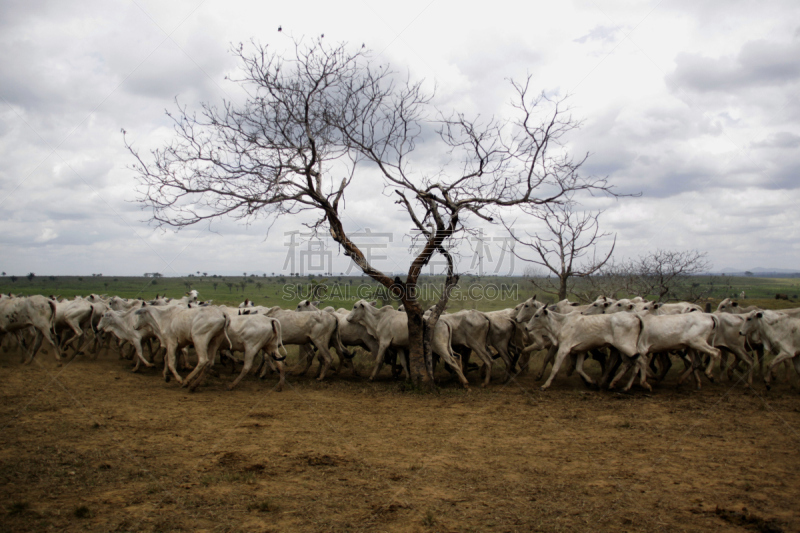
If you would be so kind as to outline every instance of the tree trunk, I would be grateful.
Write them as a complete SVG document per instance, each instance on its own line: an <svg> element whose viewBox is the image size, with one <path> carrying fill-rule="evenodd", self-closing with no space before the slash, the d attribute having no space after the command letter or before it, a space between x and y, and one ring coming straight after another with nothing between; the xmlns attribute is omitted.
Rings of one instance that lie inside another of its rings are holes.
<svg viewBox="0 0 800 533"><path fill-rule="evenodd" d="M418 385L428 386L433 387L432 375L429 371L430 353L430 340L425 340L425 322L421 313L421 309L415 312L407 306L406 313L408 318L409 356L409 370L412 382Z"/></svg>
<svg viewBox="0 0 800 533"><path fill-rule="evenodd" d="M567 298L567 285L568 277L560 277L559 279L560 281L558 297L558 302Z"/></svg>

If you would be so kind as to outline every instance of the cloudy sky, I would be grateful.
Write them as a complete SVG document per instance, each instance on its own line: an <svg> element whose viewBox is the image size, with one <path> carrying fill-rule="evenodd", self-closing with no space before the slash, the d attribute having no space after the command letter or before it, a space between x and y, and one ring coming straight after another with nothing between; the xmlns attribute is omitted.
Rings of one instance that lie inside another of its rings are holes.
<svg viewBox="0 0 800 533"><path fill-rule="evenodd" d="M290 271L288 232L301 229L296 220L258 221L248 225L229 220L176 233L155 229L137 201L136 185L120 129L144 153L171 138L165 110L174 108L176 98L185 105L242 98L237 86L224 78L238 69L229 46L252 39L281 48L293 36L367 45L376 58L437 85L436 105L486 115L508 113L509 79L532 75L534 86L551 94L571 94L571 106L584 127L569 139L575 153L591 152L584 173L608 177L621 193L642 193L639 197L591 200L586 207L604 208L603 229L616 234L618 259L657 249L704 250L715 269L800 268L800 3L795 1L697 0L454 3L445 1L280 3L225 0L81 2L4 0L0 15L0 213L2 224L0 270L11 273L139 275L147 271L175 275L198 271L221 273ZM373 253L389 257L375 263L389 272L405 270L408 239L403 237L407 223L390 199L360 189L347 202L348 231L392 234L364 240L388 246ZM485 272L493 272L501 258L502 231L486 226ZM478 267L469 249L464 249L459 270L473 273ZM346 271L347 260L332 249L333 271ZM295 269L308 245L299 238ZM499 273L525 268L506 260ZM520 219L518 228L535 232L535 224Z"/></svg>

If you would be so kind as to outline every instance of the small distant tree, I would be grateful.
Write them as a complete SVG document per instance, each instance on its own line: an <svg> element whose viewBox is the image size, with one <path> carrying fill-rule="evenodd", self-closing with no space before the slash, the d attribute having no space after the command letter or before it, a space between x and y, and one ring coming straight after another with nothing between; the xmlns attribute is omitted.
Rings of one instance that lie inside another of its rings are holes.
<svg viewBox="0 0 800 533"><path fill-rule="evenodd" d="M11 282L14 283L18 280L17 276L12 275L10 278Z"/></svg>
<svg viewBox="0 0 800 533"><path fill-rule="evenodd" d="M2 273L2 276L6 276L6 272L4 270Z"/></svg>
<svg viewBox="0 0 800 533"><path fill-rule="evenodd" d="M216 291L218 286L218 282L213 282L213 288L216 293Z"/></svg>
<svg viewBox="0 0 800 533"><path fill-rule="evenodd" d="M35 274L32 272L31 272L26 276L29 282L32 282L33 278L34 280Z"/></svg>
<svg viewBox="0 0 800 533"><path fill-rule="evenodd" d="M247 282L248 281L244 280L240 282L239 285L241 289L242 293L244 293L247 283Z"/></svg>
<svg viewBox="0 0 800 533"><path fill-rule="evenodd" d="M753 272L749 271L744 272L745 276L752 277L754 276Z"/></svg>
<svg viewBox="0 0 800 533"><path fill-rule="evenodd" d="M602 212L578 211L576 203L570 198L561 203L552 203L539 206L526 206L521 209L545 225L546 231L523 237L517 234L508 226L509 232L526 253L521 254L516 247L513 252L516 257L534 265L547 273L547 277L533 276L529 281L539 290L545 293L556 295L559 300L566 299L575 278L586 278L601 269L610 259L615 246L615 236L607 254L597 255L597 248L603 238L611 235L600 231L599 218Z"/></svg>
<svg viewBox="0 0 800 533"><path fill-rule="evenodd" d="M256 282L255 285L259 293L260 293L263 286L263 283L259 281L260 282Z"/></svg>
<svg viewBox="0 0 800 533"><path fill-rule="evenodd" d="M234 285L234 283L232 282L227 282L226 284L228 287L230 292L232 293L232 288Z"/></svg>
<svg viewBox="0 0 800 533"><path fill-rule="evenodd" d="M631 296L636 295L648 298L655 298L659 301L680 300L697 301L713 293L715 277L698 278L695 276L708 272L710 264L706 259L707 254L694 250L683 251L663 250L656 250L633 259L619 263L606 265L597 276L593 276L595 282L605 282L609 295L618 290ZM703 279L707 283L700 283L698 279ZM614 284L613 292L609 287Z"/></svg>

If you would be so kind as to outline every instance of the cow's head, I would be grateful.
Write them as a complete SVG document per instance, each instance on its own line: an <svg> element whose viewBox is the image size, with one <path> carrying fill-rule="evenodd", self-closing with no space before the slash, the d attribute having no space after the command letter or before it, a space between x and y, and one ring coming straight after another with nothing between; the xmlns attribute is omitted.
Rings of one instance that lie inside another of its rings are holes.
<svg viewBox="0 0 800 533"><path fill-rule="evenodd" d="M740 328L739 333L742 336L747 336L754 332L758 326L758 322L763 318L764 314L762 311L752 311L748 313Z"/></svg>
<svg viewBox="0 0 800 533"><path fill-rule="evenodd" d="M612 301L606 297L601 297L587 307L581 314L586 315L591 315L602 314L606 313L608 308L612 305Z"/></svg>
<svg viewBox="0 0 800 533"><path fill-rule="evenodd" d="M114 315L112 311L108 310L101 317L100 321L98 322L97 329L101 331L106 331L106 328L112 324L114 319Z"/></svg>
<svg viewBox="0 0 800 533"><path fill-rule="evenodd" d="M370 302L368 302L362 299L355 303L351 312L347 315L346 320L353 323L359 323L364 320L364 319L371 309L374 309Z"/></svg>
<svg viewBox="0 0 800 533"><path fill-rule="evenodd" d="M535 296L518 305L516 314L515 315L515 321L518 323L526 323L542 305L536 301Z"/></svg>

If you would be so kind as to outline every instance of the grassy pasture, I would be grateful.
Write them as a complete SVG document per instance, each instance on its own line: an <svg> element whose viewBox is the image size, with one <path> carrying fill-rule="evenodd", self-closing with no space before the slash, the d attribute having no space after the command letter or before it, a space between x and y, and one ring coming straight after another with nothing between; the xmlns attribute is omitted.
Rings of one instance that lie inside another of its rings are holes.
<svg viewBox="0 0 800 533"><path fill-rule="evenodd" d="M257 305L292 308L301 300L308 297L312 284L318 283L320 278L278 276L270 277L240 276L214 277L209 276L152 278L103 276L37 276L30 280L21 276L14 282L6 275L0 278L0 292L23 295L42 294L71 298L77 295L85 296L92 293L115 295L126 298L153 299L157 294L177 298L183 296L190 288L199 290L201 300L212 300L218 304L237 305L247 297ZM740 304L775 309L800 306L800 278L771 278L716 276L697 276L690 280L710 289L709 301L715 307L723 298L730 297L738 300L739 293L745 290L746 298ZM453 311L468 308L490 311L512 306L538 293L525 277L479 277L464 275L451 299L449 309ZM380 297L378 283L361 276L334 276L327 279L328 293L321 298L323 307L329 305L348 308L360 297L371 299ZM422 276L420 284L438 289L442 282L442 277ZM788 294L791 301L775 300L775 293ZM432 301L437 293L427 293L426 301ZM554 300L539 293L539 300Z"/></svg>

